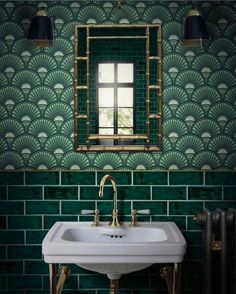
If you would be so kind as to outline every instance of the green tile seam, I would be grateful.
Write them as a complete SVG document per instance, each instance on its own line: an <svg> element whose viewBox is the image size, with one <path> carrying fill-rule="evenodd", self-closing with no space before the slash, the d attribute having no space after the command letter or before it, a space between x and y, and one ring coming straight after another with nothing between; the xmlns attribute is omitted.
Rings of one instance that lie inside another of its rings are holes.
<svg viewBox="0 0 236 294"><path fill-rule="evenodd" d="M168 199L167 202L167 210L166 215L169 216L169 205L170 201Z"/></svg>
<svg viewBox="0 0 236 294"><path fill-rule="evenodd" d="M81 195L80 190L81 190L80 187L82 187L78 185L77 188L77 195L78 195L77 199L80 200L80 193Z"/></svg>
<svg viewBox="0 0 236 294"><path fill-rule="evenodd" d="M59 171L59 186L61 186L61 171Z"/></svg>
<svg viewBox="0 0 236 294"><path fill-rule="evenodd" d="M42 229L45 229L45 224L44 217L45 219L44 214L41 218L41 225Z"/></svg>
<svg viewBox="0 0 236 294"><path fill-rule="evenodd" d="M167 186L170 186L170 182L169 177L170 179L169 172L168 170L167 175Z"/></svg>
<svg viewBox="0 0 236 294"><path fill-rule="evenodd" d="M96 170L95 172L95 184L97 187L98 183L98 175Z"/></svg>
<svg viewBox="0 0 236 294"><path fill-rule="evenodd" d="M27 185L26 184L26 182L25 171L23 173L23 186Z"/></svg>
<svg viewBox="0 0 236 294"><path fill-rule="evenodd" d="M189 186L187 184L186 189L186 201L189 201L189 196L188 189L189 191Z"/></svg>
<svg viewBox="0 0 236 294"><path fill-rule="evenodd" d="M132 170L131 173L131 186L135 185L134 184L134 178L133 180L134 176L134 172Z"/></svg>
<svg viewBox="0 0 236 294"><path fill-rule="evenodd" d="M62 215L62 200L59 200L59 215Z"/></svg>
<svg viewBox="0 0 236 294"><path fill-rule="evenodd" d="M45 200L45 187L46 186L42 185L42 198L44 202Z"/></svg>

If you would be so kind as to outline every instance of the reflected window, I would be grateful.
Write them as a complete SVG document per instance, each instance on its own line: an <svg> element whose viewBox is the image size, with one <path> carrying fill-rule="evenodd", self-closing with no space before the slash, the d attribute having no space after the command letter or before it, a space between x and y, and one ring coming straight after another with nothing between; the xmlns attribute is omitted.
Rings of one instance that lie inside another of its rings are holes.
<svg viewBox="0 0 236 294"><path fill-rule="evenodd" d="M103 135L117 134L118 135L130 135L134 134L134 63L98 63L98 81L97 94L98 116L98 134ZM115 140L99 140L100 145L108 145L127 144L127 139L125 142L121 140ZM130 140L128 143L132 143Z"/></svg>

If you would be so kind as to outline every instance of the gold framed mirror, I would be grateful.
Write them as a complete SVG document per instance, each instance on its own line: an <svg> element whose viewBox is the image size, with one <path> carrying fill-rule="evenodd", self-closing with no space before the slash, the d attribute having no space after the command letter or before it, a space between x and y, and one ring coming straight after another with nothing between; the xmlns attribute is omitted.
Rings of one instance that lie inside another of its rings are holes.
<svg viewBox="0 0 236 294"><path fill-rule="evenodd" d="M74 67L74 139L76 151L161 151L161 123L162 119L161 106L162 79L161 74L161 25L77 25L75 29L74 42L75 46Z"/></svg>

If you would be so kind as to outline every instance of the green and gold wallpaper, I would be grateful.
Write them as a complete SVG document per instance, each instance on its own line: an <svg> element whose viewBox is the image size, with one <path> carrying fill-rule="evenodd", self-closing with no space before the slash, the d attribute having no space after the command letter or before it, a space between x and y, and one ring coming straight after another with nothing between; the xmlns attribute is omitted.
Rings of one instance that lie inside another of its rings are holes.
<svg viewBox="0 0 236 294"><path fill-rule="evenodd" d="M236 5L234 1L198 1L194 3L201 11L206 20L210 41L201 48L182 48L183 19L192 7L192 1L127 1L122 2L121 8L117 6L117 1L35 1L31 2L19 1L0 1L0 46L1 50L0 65L0 115L1 119L0 128L0 170L44 170L63 169L67 170L110 169L148 170L153 169L176 170L233 170L236 166L236 52ZM73 37L75 24L125 24L162 24L163 54L162 68L163 72L163 131L162 152L132 153L125 152L115 153L76 153L73 146ZM34 46L26 37L30 22L38 7L47 7L48 15L54 19L55 27L55 38L53 47L41 49Z"/></svg>

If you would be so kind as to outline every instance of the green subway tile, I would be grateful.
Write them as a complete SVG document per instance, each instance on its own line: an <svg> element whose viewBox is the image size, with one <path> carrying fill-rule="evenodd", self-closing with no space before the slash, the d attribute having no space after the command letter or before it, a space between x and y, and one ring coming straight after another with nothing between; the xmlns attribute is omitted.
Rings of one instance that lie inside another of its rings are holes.
<svg viewBox="0 0 236 294"><path fill-rule="evenodd" d="M73 274L73 275L82 274L91 274L92 272L88 270L86 270L82 268L75 264L68 264L70 265L66 264L61 264L63 267L63 265L68 266L70 267L71 271ZM94 273L95 275L95 272Z"/></svg>
<svg viewBox="0 0 236 294"><path fill-rule="evenodd" d="M24 231L19 231L7 230L9 231L2 230L4 231L0 231L0 244L20 244L24 243Z"/></svg>
<svg viewBox="0 0 236 294"><path fill-rule="evenodd" d="M130 185L131 183L131 172L122 172L116 171L118 172L98 172L97 175L97 179L98 183L96 184L99 184L102 177L107 174L111 175L114 178L117 185ZM106 185L112 183L108 180L107 180Z"/></svg>
<svg viewBox="0 0 236 294"><path fill-rule="evenodd" d="M189 261L185 261L185 265L184 265L186 273L187 272L193 274L200 274L202 271L202 263L201 261L191 260L187 260Z"/></svg>
<svg viewBox="0 0 236 294"><path fill-rule="evenodd" d="M0 171L0 185L22 185L23 183L24 173L22 172L14 172Z"/></svg>
<svg viewBox="0 0 236 294"><path fill-rule="evenodd" d="M103 198L100 198L98 192L99 194L99 188L98 186L94 186L92 187L80 187L80 199L83 200L100 200L104 198L105 199L109 199L109 200L113 199L114 195L114 193L112 187L104 187L103 194ZM120 188L121 187L118 187L118 191Z"/></svg>
<svg viewBox="0 0 236 294"><path fill-rule="evenodd" d="M167 186L169 187L152 187L152 198L155 200L185 200L186 198L186 188L184 187L171 187Z"/></svg>
<svg viewBox="0 0 236 294"><path fill-rule="evenodd" d="M10 215L23 214L24 212L24 202L22 201L0 201L0 214L3 215Z"/></svg>
<svg viewBox="0 0 236 294"><path fill-rule="evenodd" d="M26 187L28 186L21 187L23 186L19 187L15 186L16 187L9 187L8 194L8 198L11 200L26 200L30 199L35 200L41 200L42 198L42 187Z"/></svg>
<svg viewBox="0 0 236 294"><path fill-rule="evenodd" d="M137 294L139 294L167 294L167 292L165 290L161 291L163 290L158 290L158 293L157 292L157 290L155 289L144 289L146 290L142 289L138 289L136 290L135 288L135 292L131 292ZM162 283L164 282L162 281L161 281ZM154 279L155 281L155 278Z"/></svg>
<svg viewBox="0 0 236 294"><path fill-rule="evenodd" d="M9 216L8 219L8 228L11 229L41 229L42 227L42 217L40 216Z"/></svg>
<svg viewBox="0 0 236 294"><path fill-rule="evenodd" d="M166 284L165 280L161 278L162 277L158 274L154 275L152 275L151 278L151 288L159 289L158 290L157 294L158 293L159 294L160 292L160 290L166 290L167 285Z"/></svg>
<svg viewBox="0 0 236 294"><path fill-rule="evenodd" d="M193 218L192 216L188 216L187 219L187 229L190 230L202 230L202 226L197 223Z"/></svg>
<svg viewBox="0 0 236 294"><path fill-rule="evenodd" d="M41 251L41 246L24 245L20 246L13 246L13 245L8 247L8 258L11 259L41 259L42 254Z"/></svg>
<svg viewBox="0 0 236 294"><path fill-rule="evenodd" d="M150 187L138 186L129 186L127 187L119 187L118 190L118 199L121 200L140 200L150 200Z"/></svg>
<svg viewBox="0 0 236 294"><path fill-rule="evenodd" d="M76 187L45 187L45 199L69 199L78 199L78 188Z"/></svg>
<svg viewBox="0 0 236 294"><path fill-rule="evenodd" d="M25 175L25 181L27 185L58 185L59 183L59 172L26 172Z"/></svg>
<svg viewBox="0 0 236 294"><path fill-rule="evenodd" d="M62 204L62 213L65 214L81 214L81 210L84 209L90 209L94 210L95 208L95 203L91 201L63 201Z"/></svg>
<svg viewBox="0 0 236 294"><path fill-rule="evenodd" d="M106 214L112 214L113 208L113 201L101 201L99 202L98 203L98 208L100 211L101 215ZM118 210L120 215L125 214L130 214L131 210L131 203L129 202L125 202L121 201L120 203L118 200L117 207Z"/></svg>
<svg viewBox="0 0 236 294"><path fill-rule="evenodd" d="M77 291L75 292L75 290L78 290L78 280L77 276L73 276L73 275L67 280L66 281L63 287L63 293L67 294L69 293L65 290L70 289L70 290L74 289L74 292L71 293L78 293ZM45 276L43 278L43 288L48 289L49 287L49 278ZM80 294L80 291L79 292Z"/></svg>
<svg viewBox="0 0 236 294"><path fill-rule="evenodd" d="M206 186L207 185L235 185L236 181L236 172L206 172L205 177Z"/></svg>
<svg viewBox="0 0 236 294"><path fill-rule="evenodd" d="M189 187L188 192L188 196L189 200L218 200L222 199L222 188L220 187Z"/></svg>
<svg viewBox="0 0 236 294"><path fill-rule="evenodd" d="M202 243L202 232L200 231L182 231L183 234L185 238L188 245L201 245Z"/></svg>
<svg viewBox="0 0 236 294"><path fill-rule="evenodd" d="M200 260L203 258L203 250L202 245L189 245L187 246L186 257L189 260L197 259Z"/></svg>
<svg viewBox="0 0 236 294"><path fill-rule="evenodd" d="M39 290L33 289L35 290L24 290L24 293L22 294L49 294L48 290ZM71 292L72 293L65 292L67 293L65 294L76 294ZM16 294L18 294L17 292Z"/></svg>
<svg viewBox="0 0 236 294"><path fill-rule="evenodd" d="M169 184L172 185L202 185L203 183L203 173L201 172L185 172L179 171L177 172L169 172Z"/></svg>
<svg viewBox="0 0 236 294"><path fill-rule="evenodd" d="M5 259L6 255L6 246L0 246L0 259Z"/></svg>
<svg viewBox="0 0 236 294"><path fill-rule="evenodd" d="M104 275L81 275L79 279L79 289L88 289L93 288L98 289L105 288L109 289L109 279Z"/></svg>
<svg viewBox="0 0 236 294"><path fill-rule="evenodd" d="M31 275L21 275L19 276L13 276L9 277L10 282L9 285L9 289L33 289L31 288L37 289L42 288L42 280L41 276Z"/></svg>
<svg viewBox="0 0 236 294"><path fill-rule="evenodd" d="M43 261L39 261L27 260L25 262L25 273L28 274L48 274L49 272L49 268L48 264Z"/></svg>
<svg viewBox="0 0 236 294"><path fill-rule="evenodd" d="M7 195L6 190L6 186L0 186L0 200L5 200Z"/></svg>
<svg viewBox="0 0 236 294"><path fill-rule="evenodd" d="M128 289L134 289L132 288L139 289L144 289L149 288L149 276L145 275L138 275L132 274L134 275L123 275L119 283L119 287L121 288Z"/></svg>
<svg viewBox="0 0 236 294"><path fill-rule="evenodd" d="M26 204L26 213L29 214L55 214L59 213L59 201L27 201Z"/></svg>
<svg viewBox="0 0 236 294"><path fill-rule="evenodd" d="M0 276L0 289L1 289L6 289L7 285L7 276ZM1 291L2 294L2 290Z"/></svg>
<svg viewBox="0 0 236 294"><path fill-rule="evenodd" d="M21 289L14 290L10 289L12 290L7 289L9 290L3 290L2 289L1 294L26 294L25 290L19 290ZM10 276L8 279L10 280Z"/></svg>
<svg viewBox="0 0 236 294"><path fill-rule="evenodd" d="M19 274L23 273L23 261L1 261L0 264L0 274Z"/></svg>
<svg viewBox="0 0 236 294"><path fill-rule="evenodd" d="M41 244L48 231L46 230L28 230L26 233L26 244Z"/></svg>
<svg viewBox="0 0 236 294"><path fill-rule="evenodd" d="M62 185L95 185L95 172L85 172L87 171L81 172L77 172L77 171L75 172L62 172L61 177L61 181Z"/></svg>
<svg viewBox="0 0 236 294"><path fill-rule="evenodd" d="M135 185L167 185L167 172L133 172L133 180Z"/></svg>
<svg viewBox="0 0 236 294"><path fill-rule="evenodd" d="M186 230L186 217L184 216L152 216L152 221L169 222L175 222L178 227L182 230Z"/></svg>
<svg viewBox="0 0 236 294"><path fill-rule="evenodd" d="M6 229L6 216L0 216L0 230L5 229Z"/></svg>
<svg viewBox="0 0 236 294"><path fill-rule="evenodd" d="M224 200L236 200L236 187L224 187Z"/></svg>
<svg viewBox="0 0 236 294"><path fill-rule="evenodd" d="M151 215L156 214L161 214L159 215L166 214L167 212L167 203L164 201L134 201L133 204L133 208L137 210L146 209L150 209L151 213Z"/></svg>
<svg viewBox="0 0 236 294"><path fill-rule="evenodd" d="M194 275L190 274L192 275L187 275L186 278L186 287L189 291L190 290L192 289L196 291L196 290L200 291L197 293L201 293L202 289L202 285L203 283L202 278L202 274L198 275Z"/></svg>
<svg viewBox="0 0 236 294"><path fill-rule="evenodd" d="M229 208L235 208L236 210L236 201L220 201L210 202L206 201L205 203L205 207L210 210L214 210L218 208L227 210Z"/></svg>
<svg viewBox="0 0 236 294"><path fill-rule="evenodd" d="M197 213L197 212L201 212L203 209L203 203L201 202L181 202L175 201L177 202L170 202L169 213L172 215L193 215Z"/></svg>
<svg viewBox="0 0 236 294"><path fill-rule="evenodd" d="M119 289L119 294L133 294L131 293L137 294L137 293L136 289L135 292L133 292L130 290L124 290L120 289L120 286ZM95 293L100 294L110 294L110 291L108 290L99 290ZM146 294L146 290L145 289L145 294ZM81 292L84 293L88 293L86 292ZM142 294L144 294L143 292ZM155 294L157 294L156 292Z"/></svg>
<svg viewBox="0 0 236 294"><path fill-rule="evenodd" d="M60 222L69 221L78 221L78 217L76 216L68 216L62 215L64 216L55 215L57 216L53 216L49 215L51 216L44 216L44 229L50 229L54 223L60 221Z"/></svg>

